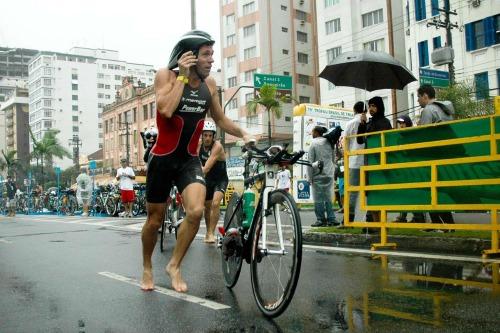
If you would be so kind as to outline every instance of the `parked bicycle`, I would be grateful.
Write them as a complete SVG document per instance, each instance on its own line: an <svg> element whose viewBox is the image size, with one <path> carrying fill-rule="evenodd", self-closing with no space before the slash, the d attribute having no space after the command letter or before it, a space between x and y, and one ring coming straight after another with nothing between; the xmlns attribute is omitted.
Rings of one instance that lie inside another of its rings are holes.
<svg viewBox="0 0 500 333"><path fill-rule="evenodd" d="M58 206L58 213L64 215L74 215L74 213L78 208L78 202L76 198L76 194L74 190L70 188L66 188L68 189L61 190L59 194Z"/></svg>
<svg viewBox="0 0 500 333"><path fill-rule="evenodd" d="M173 186L167 199L167 203L165 211L165 217L160 230L160 249L162 253L165 249L165 242L167 229L170 234L174 231L175 236L177 239L177 230L182 220L185 216L185 212L182 203L182 196L178 191L176 186Z"/></svg>
<svg viewBox="0 0 500 333"><path fill-rule="evenodd" d="M312 164L300 158L304 155L304 151L296 152L291 154L286 151L286 147L272 146L263 150L254 147L247 149L243 149L245 161L244 176L244 184L245 190L242 196L234 192L228 204L224 220L224 226L219 228L220 235L218 246L221 250L222 268L226 286L231 289L238 282L243 260L250 264L251 280L254 297L258 307L266 316L275 317L281 314L288 306L293 296L299 278L302 254L302 243L301 222L296 203L291 195L285 191L275 189L276 175L280 165L292 165L296 163L322 169L322 163ZM258 203L254 207L255 195L250 188L257 183L260 183ZM252 161L257 161L256 174L250 177L250 165Z"/></svg>

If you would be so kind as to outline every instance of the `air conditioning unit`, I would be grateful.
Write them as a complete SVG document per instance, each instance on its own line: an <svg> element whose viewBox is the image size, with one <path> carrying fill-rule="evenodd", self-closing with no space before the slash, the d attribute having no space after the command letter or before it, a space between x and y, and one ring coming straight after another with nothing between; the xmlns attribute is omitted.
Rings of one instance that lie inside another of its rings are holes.
<svg viewBox="0 0 500 333"><path fill-rule="evenodd" d="M473 7L477 7L476 8L480 6L481 2L481 0L469 0L469 1Z"/></svg>
<svg viewBox="0 0 500 333"><path fill-rule="evenodd" d="M406 29L406 35L409 36L410 36L410 29L408 29L410 28Z"/></svg>
<svg viewBox="0 0 500 333"><path fill-rule="evenodd" d="M431 59L433 64L438 65L442 65L447 64L452 62L454 58L454 51L451 47L445 46L446 47L439 48L434 50L431 54Z"/></svg>
<svg viewBox="0 0 500 333"><path fill-rule="evenodd" d="M305 4L304 3L304 0L300 0L299 3L301 5Z"/></svg>
<svg viewBox="0 0 500 333"><path fill-rule="evenodd" d="M304 26L305 24L305 20L301 20L300 23L301 26Z"/></svg>

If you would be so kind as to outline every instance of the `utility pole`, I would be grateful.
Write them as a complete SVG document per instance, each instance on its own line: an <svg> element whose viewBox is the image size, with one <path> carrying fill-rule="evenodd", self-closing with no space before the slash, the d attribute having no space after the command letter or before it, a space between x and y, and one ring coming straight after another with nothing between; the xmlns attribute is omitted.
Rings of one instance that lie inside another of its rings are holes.
<svg viewBox="0 0 500 333"><path fill-rule="evenodd" d="M454 24L450 22L450 15L457 15L456 10L452 11L450 9L450 4L449 0L444 0L445 8L437 8L438 11L445 14L445 18L444 23L439 16L439 18L433 18L432 22L428 22L426 26L435 26L437 29L442 28L446 28L446 45L452 49L452 37L451 30L454 28L459 28L458 24L454 22ZM453 56L448 64L450 79L450 84L453 85L455 81L455 76L454 63Z"/></svg>
<svg viewBox="0 0 500 333"><path fill-rule="evenodd" d="M191 0L191 28L192 30L196 29L196 2L195 0Z"/></svg>
<svg viewBox="0 0 500 333"><path fill-rule="evenodd" d="M125 125L125 133L120 134L120 136L125 136L126 144L126 157L129 164L131 163L130 158L130 143L129 136L131 135L129 125L131 125L131 124L126 118L126 121L124 122L119 122L120 130L123 130L123 128L121 128L121 125Z"/></svg>
<svg viewBox="0 0 500 333"><path fill-rule="evenodd" d="M69 146L72 146L73 148L73 158L74 166L75 164L77 170L79 170L79 147L83 146L82 145L82 142L78 135L73 135L72 139L69 139Z"/></svg>

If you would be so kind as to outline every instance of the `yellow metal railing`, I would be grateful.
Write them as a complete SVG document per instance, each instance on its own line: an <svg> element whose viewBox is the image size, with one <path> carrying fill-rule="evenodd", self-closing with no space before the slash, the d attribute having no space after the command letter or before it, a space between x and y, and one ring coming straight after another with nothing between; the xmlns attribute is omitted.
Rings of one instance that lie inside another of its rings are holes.
<svg viewBox="0 0 500 333"><path fill-rule="evenodd" d="M500 115L488 116L422 126L417 127L429 131L439 131L442 125L468 125L468 122L489 120L489 128L484 129L487 134L474 136L396 145L386 145L386 139L388 135L392 135L397 131L416 130L414 128L371 133L346 137L343 145L344 149L344 177L345 181L344 212L344 226L349 227L361 227L380 228L380 243L372 243L372 250L383 247L396 247L397 243L388 243L387 238L387 230L391 228L420 229L436 229L437 225L428 223L407 223L389 222L387 218L387 212L416 211L426 212L441 211L489 211L491 219L490 224L439 224L439 229L452 230L478 230L491 232L491 249L483 251L483 257L494 254L500 254L499 245L500 226L498 219L500 203L477 203L469 204L461 203L447 204L438 202L438 189L443 188L470 186L489 186L500 185L500 177L481 177L477 179L453 180L438 180L438 168L445 166L462 165L485 162L500 162L500 156L497 142L500 142ZM489 153L481 156L458 156L448 159L439 159L440 155L432 160L388 163L388 154L397 152L440 147L445 151L450 145L466 145L473 143L483 143L489 146ZM426 204L368 204L366 192L373 191L402 190L409 189L430 189L430 202ZM406 170L417 167L423 167L430 168L430 177L427 181L371 185L367 184L367 173L375 171L384 171L401 169ZM380 211L380 221L369 222L349 221L349 198L352 191L360 194L360 209L367 211ZM380 163L362 166L360 170L360 186L352 186L349 182L349 157L357 155L373 155L378 155ZM349 150L349 142L360 136L373 136L380 136L380 143L378 147L352 151Z"/></svg>

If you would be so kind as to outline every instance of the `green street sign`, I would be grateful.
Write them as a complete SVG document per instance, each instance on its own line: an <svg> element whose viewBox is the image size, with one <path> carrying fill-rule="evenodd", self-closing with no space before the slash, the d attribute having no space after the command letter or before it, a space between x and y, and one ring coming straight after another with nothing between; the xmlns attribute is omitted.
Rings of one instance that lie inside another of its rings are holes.
<svg viewBox="0 0 500 333"><path fill-rule="evenodd" d="M271 74L267 74L255 73L254 76L254 87L258 89L262 87L265 84L276 85L279 90L292 90L292 77L290 76L275 75Z"/></svg>
<svg viewBox="0 0 500 333"><path fill-rule="evenodd" d="M59 167L54 167L54 170L56 175L60 175L61 173L61 168Z"/></svg>
<svg viewBox="0 0 500 333"><path fill-rule="evenodd" d="M426 77L422 77L421 75L420 79L420 83L421 85L425 84L429 84L433 86L434 87L440 87L444 88L449 86L449 79L432 78Z"/></svg>

